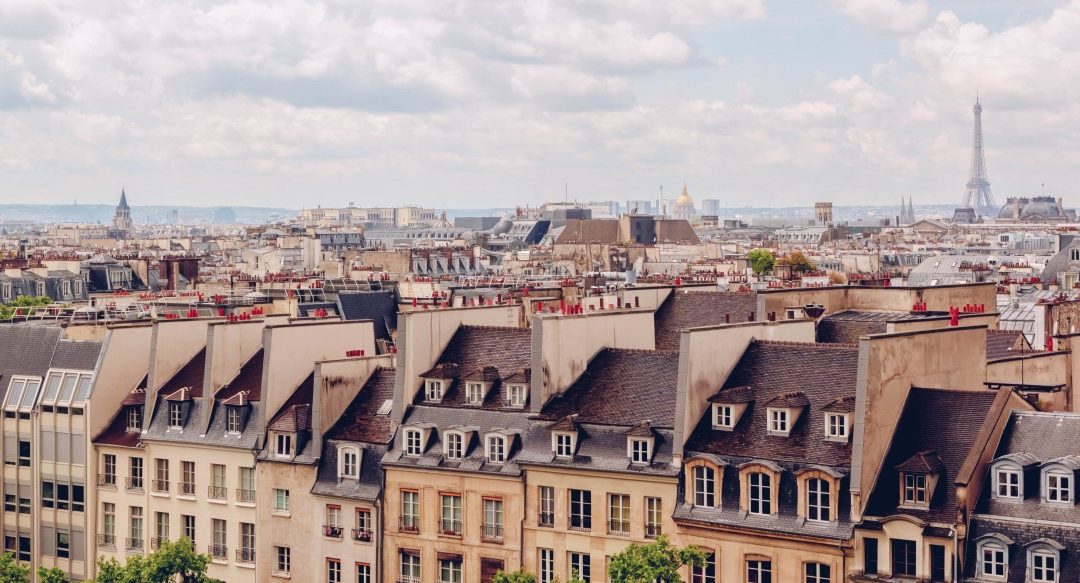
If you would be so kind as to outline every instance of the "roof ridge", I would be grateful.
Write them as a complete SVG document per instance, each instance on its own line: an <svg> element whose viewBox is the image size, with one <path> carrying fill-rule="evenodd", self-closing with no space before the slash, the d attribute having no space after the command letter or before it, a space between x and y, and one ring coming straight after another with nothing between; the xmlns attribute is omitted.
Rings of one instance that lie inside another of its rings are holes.
<svg viewBox="0 0 1080 583"><path fill-rule="evenodd" d="M645 354L654 354L665 355L678 354L679 350L668 350L646 349L636 348L614 347L605 347L602 351L607 351L632 354L636 353Z"/></svg>
<svg viewBox="0 0 1080 583"><path fill-rule="evenodd" d="M754 339L753 342L760 345L781 346L804 347L835 350L838 349L847 350L858 349L858 344L852 343L827 343L804 341L770 340Z"/></svg>
<svg viewBox="0 0 1080 583"><path fill-rule="evenodd" d="M477 324L461 324L459 329L495 330L512 331L532 331L528 328L524 328L511 326L476 325Z"/></svg>

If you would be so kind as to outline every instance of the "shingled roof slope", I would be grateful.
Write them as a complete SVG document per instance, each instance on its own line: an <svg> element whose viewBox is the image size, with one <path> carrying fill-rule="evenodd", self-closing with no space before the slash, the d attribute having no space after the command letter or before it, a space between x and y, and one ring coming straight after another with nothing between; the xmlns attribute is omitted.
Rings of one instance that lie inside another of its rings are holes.
<svg viewBox="0 0 1080 583"><path fill-rule="evenodd" d="M264 350L260 347L241 367L237 374L225 387L221 388L214 397L220 401L225 401L241 392L246 392L245 399L249 401L261 401L261 394Z"/></svg>
<svg viewBox="0 0 1080 583"><path fill-rule="evenodd" d="M1018 341L1026 342L1026 340L1021 340L1023 332L1019 330L987 330L986 343L986 356L987 360L992 360L1014 356L1018 356L1020 352L1018 348ZM1029 348L1027 352L1031 352Z"/></svg>
<svg viewBox="0 0 1080 583"><path fill-rule="evenodd" d="M389 415L376 415L379 408L388 400L393 398L395 374L395 369L380 368L375 370L339 419L326 435L326 439L384 444L389 442L393 436L392 426Z"/></svg>
<svg viewBox="0 0 1080 583"><path fill-rule="evenodd" d="M751 313L757 309L757 292L680 291L676 288L654 313L655 345L657 350L679 350L681 330L689 328L716 325L726 323L740 323L749 321Z"/></svg>
<svg viewBox="0 0 1080 583"><path fill-rule="evenodd" d="M506 379L526 368L530 367L532 354L531 330L521 328L474 326L461 326L455 333L433 369L455 365L457 373L454 378L487 367L495 367L502 378ZM438 403L425 402L424 390L417 393L417 402L430 406L457 407L468 406L462 380L455 380L445 391L442 401ZM484 408L507 408L502 388L506 381L496 382L485 398Z"/></svg>
<svg viewBox="0 0 1080 583"><path fill-rule="evenodd" d="M196 399L201 397L202 393L205 370L205 360L206 350L204 346L159 389L159 394L165 396L170 395L181 389L186 388L190 389L190 397Z"/></svg>

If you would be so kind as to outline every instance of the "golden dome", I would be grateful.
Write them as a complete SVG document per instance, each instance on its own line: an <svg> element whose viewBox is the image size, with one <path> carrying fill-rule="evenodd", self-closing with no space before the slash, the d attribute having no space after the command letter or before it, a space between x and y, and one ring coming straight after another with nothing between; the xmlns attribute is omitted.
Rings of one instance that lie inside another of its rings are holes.
<svg viewBox="0 0 1080 583"><path fill-rule="evenodd" d="M676 199L675 204L677 206L682 206L693 207L693 201L688 192L687 186L684 181L681 193Z"/></svg>

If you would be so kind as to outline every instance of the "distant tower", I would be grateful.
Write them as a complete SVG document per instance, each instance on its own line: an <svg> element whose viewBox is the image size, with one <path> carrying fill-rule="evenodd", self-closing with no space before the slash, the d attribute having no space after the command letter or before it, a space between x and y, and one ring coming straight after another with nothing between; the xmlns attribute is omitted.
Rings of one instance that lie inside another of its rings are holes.
<svg viewBox="0 0 1080 583"><path fill-rule="evenodd" d="M119 232L127 232L133 230L134 226L131 216L131 211L127 201L124 189L123 188L119 203L116 208L113 219L113 229Z"/></svg>
<svg viewBox="0 0 1080 583"><path fill-rule="evenodd" d="M817 202L814 207L815 213L815 218L819 226L831 226L833 223L833 204L830 202Z"/></svg>
<svg viewBox="0 0 1080 583"><path fill-rule="evenodd" d="M694 203L688 192L685 180L681 192L675 201L673 217L677 219L689 219L696 213Z"/></svg>
<svg viewBox="0 0 1080 583"><path fill-rule="evenodd" d="M974 120L972 151L969 180L966 185L966 191L961 208L974 208L977 214L985 216L993 216L997 211L991 191L985 164L983 135L981 119L982 107L977 97L973 110Z"/></svg>

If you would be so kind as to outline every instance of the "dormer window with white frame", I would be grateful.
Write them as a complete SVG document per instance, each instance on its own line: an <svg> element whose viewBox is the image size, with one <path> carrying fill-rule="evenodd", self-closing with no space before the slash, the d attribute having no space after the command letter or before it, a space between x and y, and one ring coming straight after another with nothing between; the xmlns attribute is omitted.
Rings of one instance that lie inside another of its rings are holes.
<svg viewBox="0 0 1080 583"><path fill-rule="evenodd" d="M1065 469L1051 468L1043 471L1043 481L1044 501L1052 503L1071 504L1074 499L1073 493L1074 481L1073 479L1074 473Z"/></svg>
<svg viewBox="0 0 1080 583"><path fill-rule="evenodd" d="M338 465L338 478L345 478L358 479L360 466L361 454L360 449L353 447L341 447L338 451L339 456Z"/></svg>
<svg viewBox="0 0 1080 583"><path fill-rule="evenodd" d="M630 459L632 464L647 464L651 463L652 449L652 439L635 437L629 439Z"/></svg>
<svg viewBox="0 0 1080 583"><path fill-rule="evenodd" d="M1009 547L1014 543L1011 539L995 533L982 536L977 540L976 571L976 581L1005 581L1009 570Z"/></svg>
<svg viewBox="0 0 1080 583"><path fill-rule="evenodd" d="M825 436L828 441L848 441L850 436L850 415L843 413L831 413L826 413L825 424Z"/></svg>
<svg viewBox="0 0 1080 583"><path fill-rule="evenodd" d="M554 454L556 458L563 459L568 459L572 458L576 449L576 437L574 433L570 432L555 432L552 436Z"/></svg>
<svg viewBox="0 0 1080 583"><path fill-rule="evenodd" d="M425 398L427 401L438 402L442 400L443 396L443 381L439 379L427 379L425 383Z"/></svg>
<svg viewBox="0 0 1080 583"><path fill-rule="evenodd" d="M504 463L507 458L507 437L500 434L489 434L485 440L486 458L489 463Z"/></svg>
<svg viewBox="0 0 1080 583"><path fill-rule="evenodd" d="M994 487L994 493L993 497L997 499L1014 500L1020 500L1024 497L1023 488L1022 470L1010 464L1003 464L995 467L993 471Z"/></svg>
<svg viewBox="0 0 1080 583"><path fill-rule="evenodd" d="M226 432L236 434L241 432L241 413L239 407L233 406L226 406Z"/></svg>
<svg viewBox="0 0 1080 583"><path fill-rule="evenodd" d="M714 429L726 430L730 430L734 428L734 422L735 418L733 406L726 404L713 404L713 419L712 424Z"/></svg>
<svg viewBox="0 0 1080 583"><path fill-rule="evenodd" d="M513 407L522 407L526 404L527 398L527 394L526 385L518 384L509 384L507 387L507 403Z"/></svg>
<svg viewBox="0 0 1080 583"><path fill-rule="evenodd" d="M1061 552L1067 548L1053 539L1041 538L1027 544L1028 581L1035 583L1059 583L1061 570Z"/></svg>
<svg viewBox="0 0 1080 583"><path fill-rule="evenodd" d="M126 430L132 432L142 431L142 405L132 405L127 407L127 417Z"/></svg>
<svg viewBox="0 0 1080 583"><path fill-rule="evenodd" d="M414 428L404 429L404 454L408 456L420 456L423 452L423 434L422 430Z"/></svg>
<svg viewBox="0 0 1080 583"><path fill-rule="evenodd" d="M469 382L467 385L467 403L474 405L479 405L483 403L485 395L484 383L479 382Z"/></svg>
<svg viewBox="0 0 1080 583"><path fill-rule="evenodd" d="M281 458L287 458L293 456L293 436L289 433L276 433L274 441L274 456Z"/></svg>
<svg viewBox="0 0 1080 583"><path fill-rule="evenodd" d="M178 429L183 427L183 403L179 402L168 402L168 426L173 429Z"/></svg>
<svg viewBox="0 0 1080 583"><path fill-rule="evenodd" d="M465 434L458 431L448 431L444 433L444 454L447 459L454 460L459 460L463 459L465 451Z"/></svg>
<svg viewBox="0 0 1080 583"><path fill-rule="evenodd" d="M788 409L774 408L767 408L768 422L768 433L772 435L787 436L790 431L790 417Z"/></svg>
<svg viewBox="0 0 1080 583"><path fill-rule="evenodd" d="M926 474L910 473L905 473L901 475L903 484L901 500L903 505L916 506L928 506L928 477Z"/></svg>

